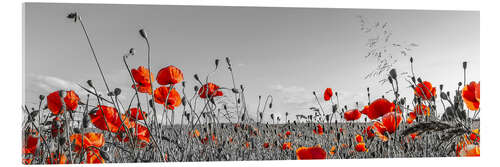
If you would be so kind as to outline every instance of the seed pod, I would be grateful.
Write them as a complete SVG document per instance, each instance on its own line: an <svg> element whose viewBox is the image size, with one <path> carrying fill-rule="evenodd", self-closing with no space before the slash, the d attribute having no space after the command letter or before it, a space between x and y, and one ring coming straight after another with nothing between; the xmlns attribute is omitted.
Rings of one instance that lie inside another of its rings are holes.
<svg viewBox="0 0 500 167"><path fill-rule="evenodd" d="M397 78L397 73L395 69L391 69L389 73L392 78L395 79Z"/></svg>
<svg viewBox="0 0 500 167"><path fill-rule="evenodd" d="M442 99L447 100L448 98L445 92L441 92L440 96L441 98Z"/></svg>
<svg viewBox="0 0 500 167"><path fill-rule="evenodd" d="M121 89L119 88L115 88L114 91L114 95L117 96L121 94Z"/></svg>

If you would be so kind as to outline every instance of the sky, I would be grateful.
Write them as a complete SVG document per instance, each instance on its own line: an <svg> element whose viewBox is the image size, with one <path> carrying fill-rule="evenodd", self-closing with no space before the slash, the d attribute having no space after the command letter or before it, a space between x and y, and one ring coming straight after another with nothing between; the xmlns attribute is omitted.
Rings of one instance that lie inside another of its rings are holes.
<svg viewBox="0 0 500 167"><path fill-rule="evenodd" d="M113 88L122 88L120 99L128 104L133 92L131 81L121 58L131 48L135 49L136 55L127 59L132 69L142 65L147 67L146 44L138 33L139 29L146 29L151 44L152 70L155 76L158 70L169 65L174 65L182 70L187 86L186 90L191 90L195 82L193 75L198 74L202 79L213 70L215 59L221 59L220 68L211 77L210 81L224 87L232 87L231 75L228 71L224 59L229 56L233 65L236 83L245 85L247 108L255 119L259 96L273 95L273 108L267 111L266 117L271 113L284 116L287 111L292 119L297 114L313 114L309 107L319 107L312 93L316 91L319 95L320 104L327 108L329 104L322 100L323 91L329 87L338 93L341 106L347 105L349 109L356 109L355 101L360 103L359 109L367 103L366 87L370 87L372 97L392 97L390 85L377 82L382 78L386 78L387 74L366 79L366 75L375 70L378 64L376 58L368 56L367 40L376 37L378 33L361 31L360 15L370 24L388 23L388 29L392 34L389 43L413 43L418 44L405 57L395 52L392 59L398 61L393 67L400 72L408 72L410 68L409 57L415 57L414 70L416 75L438 87L443 84L445 90L453 91L463 79L462 61L468 61L467 81L479 81L479 11L380 10L368 9L285 8L191 6L141 5L63 4L27 3L24 9L24 103L33 106L38 105L38 97L61 89L77 91L82 99L86 99L85 93L76 84L86 85L87 80L92 79L100 92L106 92L81 26L66 17L69 12L77 12L81 16L109 84ZM412 98L413 92L403 80L400 84L402 96ZM225 91L230 100L234 98L230 91ZM443 109L438 104L438 111Z"/></svg>

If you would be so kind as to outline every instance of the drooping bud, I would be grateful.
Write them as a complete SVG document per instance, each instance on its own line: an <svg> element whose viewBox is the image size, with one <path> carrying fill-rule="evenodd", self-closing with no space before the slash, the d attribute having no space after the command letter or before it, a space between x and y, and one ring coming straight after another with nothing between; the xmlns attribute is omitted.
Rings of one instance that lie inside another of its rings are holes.
<svg viewBox="0 0 500 167"><path fill-rule="evenodd" d="M94 86L92 80L87 80L87 84L91 87L94 88Z"/></svg>
<svg viewBox="0 0 500 167"><path fill-rule="evenodd" d="M215 69L217 69L219 64L219 59L216 59L215 62Z"/></svg>
<svg viewBox="0 0 500 167"><path fill-rule="evenodd" d="M233 93L238 94L239 92L239 90L235 88L233 88L231 89Z"/></svg>
<svg viewBox="0 0 500 167"><path fill-rule="evenodd" d="M141 36L142 37L145 39L147 39L147 34L144 29L140 29L139 32L139 33Z"/></svg>
<svg viewBox="0 0 500 167"><path fill-rule="evenodd" d="M194 76L195 80L200 82L200 80L197 74L194 74Z"/></svg>

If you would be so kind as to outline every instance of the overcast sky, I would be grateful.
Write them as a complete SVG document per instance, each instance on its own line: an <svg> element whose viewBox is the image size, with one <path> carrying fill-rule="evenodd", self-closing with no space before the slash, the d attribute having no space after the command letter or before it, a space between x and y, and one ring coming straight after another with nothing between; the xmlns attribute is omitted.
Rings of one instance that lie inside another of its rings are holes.
<svg viewBox="0 0 500 167"><path fill-rule="evenodd" d="M152 70L155 76L158 70L172 64L182 70L190 91L194 85L195 81L192 76L197 74L204 78L214 67L214 59L221 59L221 67L211 78L212 82L225 87L232 87L232 82L224 61L224 57L230 57L234 69L236 82L245 85L248 107L253 118L257 107L258 96L272 95L274 99L272 112L284 114L289 111L291 118L296 114L311 114L308 108L313 106L317 107L312 91L316 91L322 96L324 89L330 87L340 95L340 103L353 109L357 100L362 105L367 103L366 88L370 87L373 97L387 96L392 97L391 93L385 93L390 89L390 85L377 83L380 77L365 79L366 75L377 68L377 60L372 57L365 58L368 52L366 42L374 35L360 30L360 19L356 16L363 16L370 22L387 22L392 33L391 41L419 44L405 57L395 53L394 59L400 60L394 65L399 72L409 71L409 56L413 56L415 60L414 68L416 75L436 86L444 84L446 90L454 91L458 82L463 80L462 61L468 61L467 81L479 81L479 11L370 10L356 9L265 8L247 7L201 7L197 6L53 4L31 3L25 5L25 103L29 105L37 104L39 94L46 94L61 89L73 89L79 91L83 100L86 96L75 84L85 85L86 80L92 79L100 91L104 92L104 87L81 27L65 17L68 13L77 11L82 17L111 88L120 87L123 91L122 100L129 100L133 91L130 79L122 61L122 56L131 48L136 48L136 55L127 60L133 69L141 65L147 66L147 60L144 40L138 34L139 29L144 28L148 33L151 44ZM402 95L411 98L413 93L406 82L401 82ZM224 91L231 97L230 91Z"/></svg>

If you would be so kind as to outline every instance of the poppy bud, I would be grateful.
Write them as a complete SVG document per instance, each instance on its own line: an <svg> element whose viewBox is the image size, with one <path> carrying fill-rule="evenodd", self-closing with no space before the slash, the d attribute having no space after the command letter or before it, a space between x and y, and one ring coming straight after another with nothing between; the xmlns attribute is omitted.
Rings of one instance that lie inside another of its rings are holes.
<svg viewBox="0 0 500 167"><path fill-rule="evenodd" d="M240 102L240 98L239 99L238 97L237 102L239 105L241 101Z"/></svg>
<svg viewBox="0 0 500 167"><path fill-rule="evenodd" d="M413 57L410 57L410 63L413 63Z"/></svg>
<svg viewBox="0 0 500 167"><path fill-rule="evenodd" d="M395 79L397 78L397 73L395 69L391 69L389 73L392 78Z"/></svg>
<svg viewBox="0 0 500 167"><path fill-rule="evenodd" d="M181 81L183 82L181 83L184 88L185 86L185 81Z"/></svg>
<svg viewBox="0 0 500 167"><path fill-rule="evenodd" d="M44 100L45 96L44 95L40 95L39 98L41 101Z"/></svg>
<svg viewBox="0 0 500 167"><path fill-rule="evenodd" d="M463 63L463 69L465 70L467 67L467 62L465 60Z"/></svg>
<svg viewBox="0 0 500 167"><path fill-rule="evenodd" d="M443 84L439 84L441 85L439 86L441 91L443 90L444 85Z"/></svg>
<svg viewBox="0 0 500 167"><path fill-rule="evenodd" d="M419 78L421 77L417 78L417 80L420 84L421 83L423 82L421 78Z"/></svg>
<svg viewBox="0 0 500 167"><path fill-rule="evenodd" d="M414 84L416 81L415 77L413 76L412 75L411 79ZM413 86L413 85L412 84L412 86Z"/></svg>
<svg viewBox="0 0 500 167"><path fill-rule="evenodd" d="M186 104L186 98L184 97L182 97L181 101L183 106L187 105Z"/></svg>
<svg viewBox="0 0 500 167"><path fill-rule="evenodd" d="M89 126L89 117L86 113L85 115L84 113L82 121L83 128L88 128Z"/></svg>
<svg viewBox="0 0 500 167"><path fill-rule="evenodd" d="M196 81L200 81L198 75L196 74L194 74L194 77Z"/></svg>
<svg viewBox="0 0 500 167"><path fill-rule="evenodd" d="M226 111L227 109L227 105L224 104L223 107Z"/></svg>
<svg viewBox="0 0 500 167"><path fill-rule="evenodd" d="M200 89L199 88L196 84L194 87L195 92L196 92Z"/></svg>
<svg viewBox="0 0 500 167"><path fill-rule="evenodd" d="M94 86L92 80L87 80L87 84L91 87L94 88Z"/></svg>
<svg viewBox="0 0 500 167"><path fill-rule="evenodd" d="M78 16L76 12L74 12L67 15L68 20L69 19L74 19L74 22L76 22L78 17L76 16Z"/></svg>
<svg viewBox="0 0 500 167"><path fill-rule="evenodd" d="M335 92L335 96L338 96L338 92Z"/></svg>
<svg viewBox="0 0 500 167"><path fill-rule="evenodd" d="M311 92L314 94L312 95L316 95L315 91Z"/></svg>
<svg viewBox="0 0 500 167"><path fill-rule="evenodd" d="M239 93L238 89L234 88L231 89L233 93L238 94Z"/></svg>
<svg viewBox="0 0 500 167"><path fill-rule="evenodd" d="M272 106L272 102L270 102L269 107L271 110Z"/></svg>
<svg viewBox="0 0 500 167"><path fill-rule="evenodd" d="M446 93L445 92L441 92L440 97L445 100L447 100L448 99Z"/></svg>
<svg viewBox="0 0 500 167"><path fill-rule="evenodd" d="M74 128L73 131L75 133L81 133L80 129L78 128Z"/></svg>
<svg viewBox="0 0 500 167"><path fill-rule="evenodd" d="M460 82L459 81L458 86L462 86L462 82Z"/></svg>
<svg viewBox="0 0 500 167"><path fill-rule="evenodd" d="M231 65L229 57L227 57L225 58L227 63L230 68L231 66Z"/></svg>
<svg viewBox="0 0 500 167"><path fill-rule="evenodd" d="M139 33L141 36L142 37L145 39L147 39L147 33L143 30L145 29L141 29L140 28Z"/></svg>
<svg viewBox="0 0 500 167"><path fill-rule="evenodd" d="M63 145L65 143L66 139L63 137L59 137L58 139L58 143L59 145Z"/></svg>
<svg viewBox="0 0 500 167"><path fill-rule="evenodd" d="M151 106L153 109L154 103L154 102L151 98L149 101L150 108Z"/></svg>
<svg viewBox="0 0 500 167"><path fill-rule="evenodd" d="M368 88L367 86L367 92L371 91L370 90L369 86Z"/></svg>
<svg viewBox="0 0 500 167"><path fill-rule="evenodd" d="M244 86L242 85L240 85L240 88L243 93L244 90Z"/></svg>
<svg viewBox="0 0 500 167"><path fill-rule="evenodd" d="M388 79L389 83L392 84L393 84L393 81L391 76L389 76Z"/></svg>
<svg viewBox="0 0 500 167"><path fill-rule="evenodd" d="M260 101L261 97L261 96L259 95L258 97Z"/></svg>
<svg viewBox="0 0 500 167"><path fill-rule="evenodd" d="M129 55L135 55L135 51L134 48L130 48L129 51Z"/></svg>
<svg viewBox="0 0 500 167"><path fill-rule="evenodd" d="M114 91L115 96L119 96L117 95L121 94L121 89L119 88L115 88Z"/></svg>
<svg viewBox="0 0 500 167"><path fill-rule="evenodd" d="M217 69L219 63L219 59L216 59L215 62L215 69Z"/></svg>

